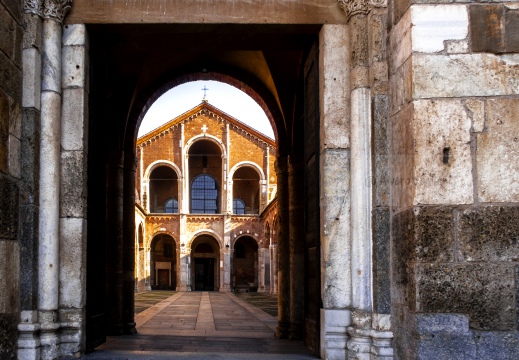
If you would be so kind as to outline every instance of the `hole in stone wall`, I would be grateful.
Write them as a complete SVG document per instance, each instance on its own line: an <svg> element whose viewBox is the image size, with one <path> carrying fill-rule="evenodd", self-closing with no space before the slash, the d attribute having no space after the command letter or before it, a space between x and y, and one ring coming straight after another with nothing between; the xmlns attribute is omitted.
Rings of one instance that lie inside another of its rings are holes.
<svg viewBox="0 0 519 360"><path fill-rule="evenodd" d="M443 163L447 165L449 164L450 158L450 147L445 147L443 150Z"/></svg>

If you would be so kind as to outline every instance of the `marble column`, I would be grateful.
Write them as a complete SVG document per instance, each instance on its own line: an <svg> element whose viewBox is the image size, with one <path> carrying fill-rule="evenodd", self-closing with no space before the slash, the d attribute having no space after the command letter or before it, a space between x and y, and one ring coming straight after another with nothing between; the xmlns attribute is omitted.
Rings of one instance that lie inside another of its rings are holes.
<svg viewBox="0 0 519 360"><path fill-rule="evenodd" d="M304 178L303 161L300 156L290 155L288 159L289 220L289 241L290 263L290 320L289 339L294 340L299 340L303 338L304 326L304 273L305 275L304 262L305 238L304 227L300 225L304 223Z"/></svg>
<svg viewBox="0 0 519 360"><path fill-rule="evenodd" d="M136 333L134 318L135 258L135 177L137 162L134 154L132 150L124 152L123 187L123 259L123 288L122 321L124 334L132 334Z"/></svg>
<svg viewBox="0 0 519 360"><path fill-rule="evenodd" d="M367 360L371 358L372 283L371 252L372 233L371 214L372 209L371 162L371 97L369 77L369 60L368 15L371 6L367 0L358 0L354 2L349 2L345 8L349 22L351 38L351 77L350 81L351 93L351 227L351 240L352 306L353 310L351 319L352 324L348 329L348 357L356 358L360 360Z"/></svg>
<svg viewBox="0 0 519 360"><path fill-rule="evenodd" d="M278 308L278 325L276 329L276 337L281 338L288 338L290 325L290 249L289 226L289 204L288 181L287 157L278 157L275 164L278 184L277 188L278 206L277 230L278 238Z"/></svg>
<svg viewBox="0 0 519 360"><path fill-rule="evenodd" d="M352 275L351 262L351 226L350 205L351 201L350 170L351 153L350 136L350 79L351 75L350 62L350 33L347 25L323 25L319 35L319 78L321 123L320 130L321 151L320 155L321 243L321 293L323 304L320 316L320 354L322 359L347 359L347 329L351 324L351 310L352 298L351 279Z"/></svg>
<svg viewBox="0 0 519 360"><path fill-rule="evenodd" d="M42 38L42 72L41 105L40 172L39 180L40 184L39 229L38 294L38 304L40 328L41 359L55 359L60 356L58 311L59 303L59 232L60 148L61 126L61 58L62 21L70 7L70 3L55 1L47 1L41 6L43 19Z"/></svg>
<svg viewBox="0 0 519 360"><path fill-rule="evenodd" d="M61 144L60 231L60 270L59 307L61 356L76 356L85 351L85 343L86 319L85 315L86 301L86 286L87 208L86 204L87 192L88 124L88 68L88 43L86 26L82 24L68 25L63 29L62 46L62 111Z"/></svg>

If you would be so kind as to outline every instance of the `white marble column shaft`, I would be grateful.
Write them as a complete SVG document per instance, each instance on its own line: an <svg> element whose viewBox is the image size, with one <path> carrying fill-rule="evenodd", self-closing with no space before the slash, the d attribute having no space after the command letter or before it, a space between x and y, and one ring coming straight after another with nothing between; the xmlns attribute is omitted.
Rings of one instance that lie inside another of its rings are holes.
<svg viewBox="0 0 519 360"><path fill-rule="evenodd" d="M371 161L371 119L370 90L366 88L358 88L352 91L351 122L351 190L352 194L351 199L352 271L352 302L353 308L366 311L371 311L372 305L371 262L371 249L372 233L371 214L372 210Z"/></svg>

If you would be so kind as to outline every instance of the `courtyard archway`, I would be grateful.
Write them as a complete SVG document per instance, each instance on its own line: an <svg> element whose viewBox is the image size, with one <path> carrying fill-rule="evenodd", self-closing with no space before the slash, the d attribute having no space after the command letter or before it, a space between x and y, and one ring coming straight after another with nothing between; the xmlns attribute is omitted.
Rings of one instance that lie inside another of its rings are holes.
<svg viewBox="0 0 519 360"><path fill-rule="evenodd" d="M218 290L220 286L219 266L220 254L220 250L218 242L212 236L206 235L200 235L191 243L191 274L192 284L191 286L193 291L211 291Z"/></svg>

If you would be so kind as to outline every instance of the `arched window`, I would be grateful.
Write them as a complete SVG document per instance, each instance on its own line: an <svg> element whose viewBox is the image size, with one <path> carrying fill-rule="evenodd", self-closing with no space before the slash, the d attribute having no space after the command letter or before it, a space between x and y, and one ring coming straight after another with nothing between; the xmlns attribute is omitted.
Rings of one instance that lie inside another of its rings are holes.
<svg viewBox="0 0 519 360"><path fill-rule="evenodd" d="M211 177L207 175L200 175L194 179L192 184L191 195L191 213L208 214L216 214L218 211L218 193L216 185L216 181Z"/></svg>
<svg viewBox="0 0 519 360"><path fill-rule="evenodd" d="M167 213L178 213L178 203L177 199L173 198L166 200L164 207L164 212Z"/></svg>
<svg viewBox="0 0 519 360"><path fill-rule="evenodd" d="M238 215L242 215L245 214L245 203L240 199L235 198L234 200L233 198L233 213Z"/></svg>

